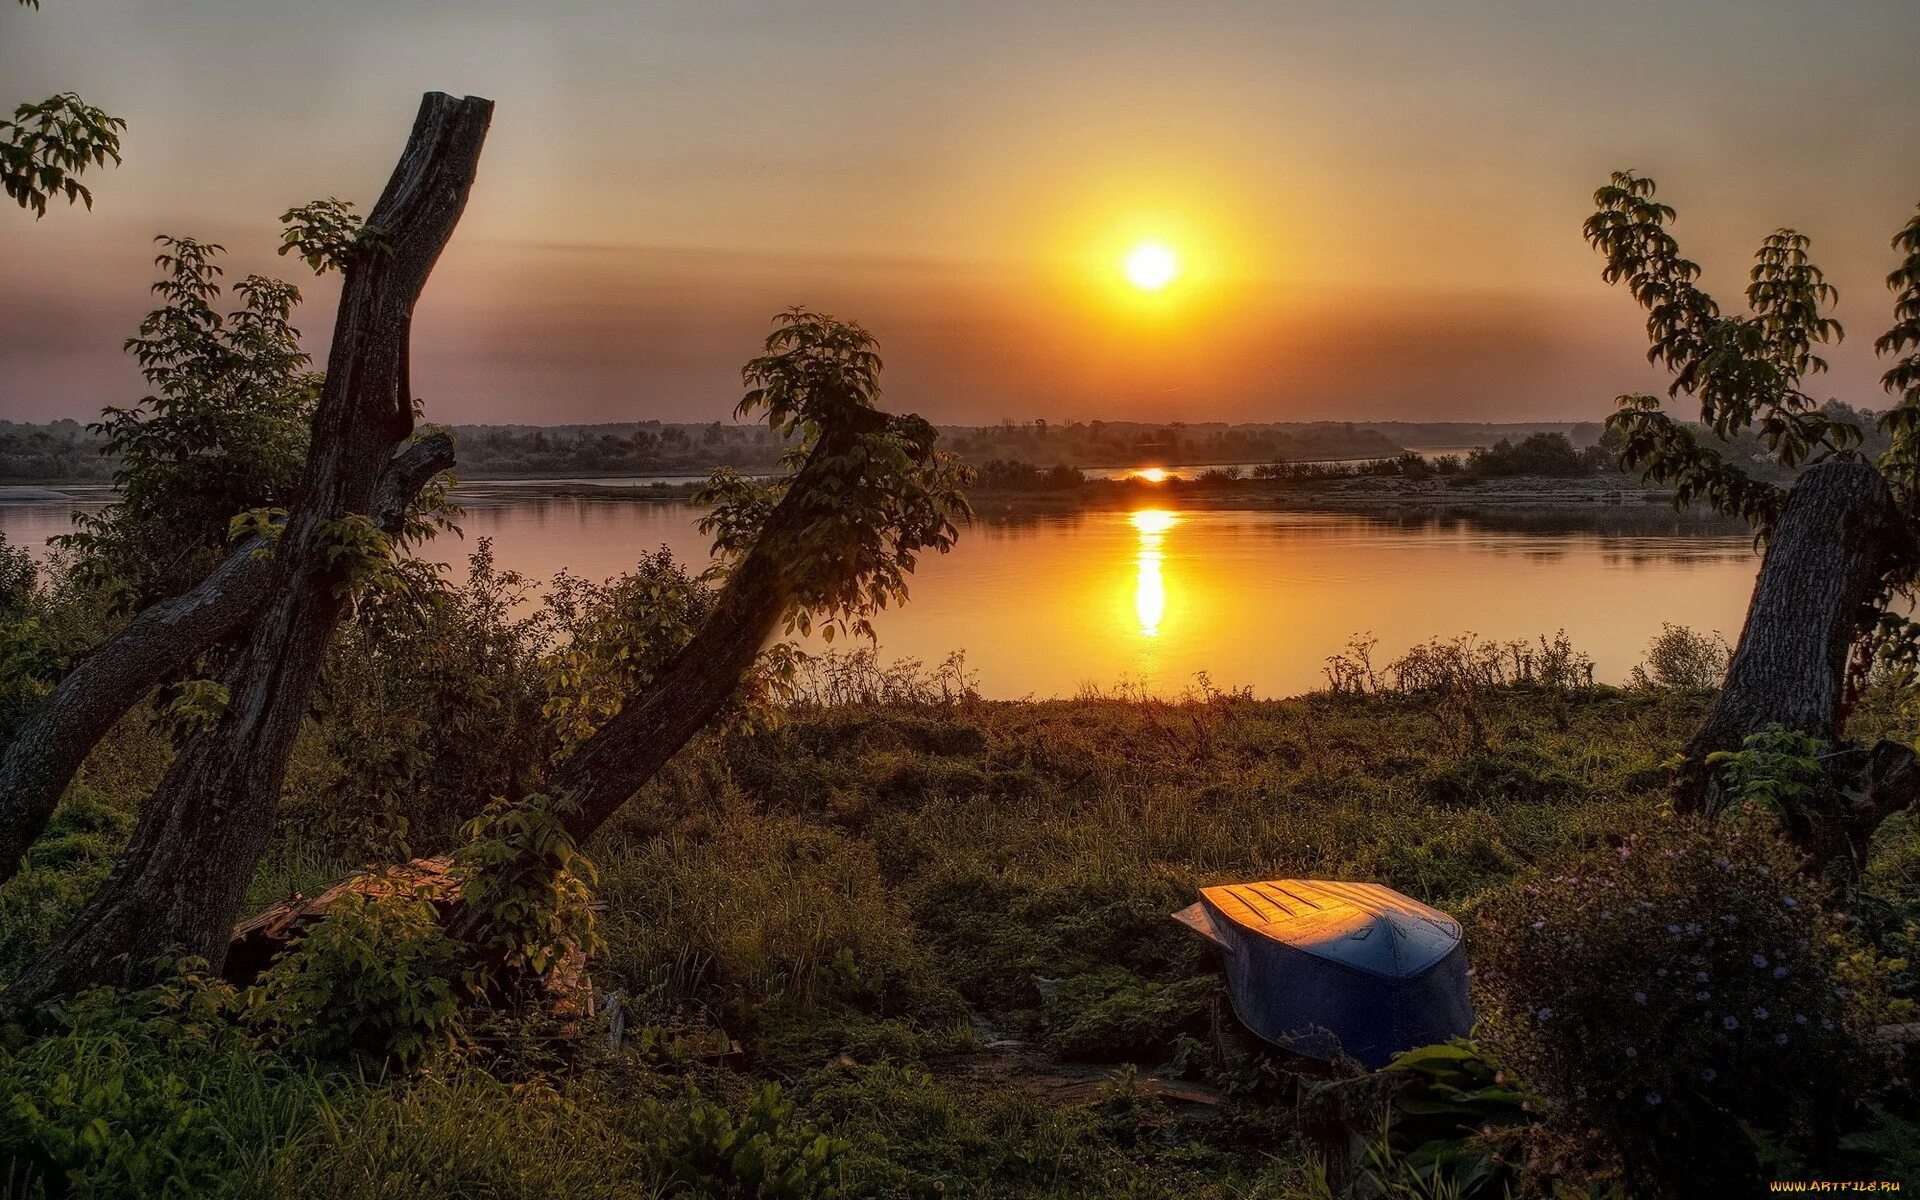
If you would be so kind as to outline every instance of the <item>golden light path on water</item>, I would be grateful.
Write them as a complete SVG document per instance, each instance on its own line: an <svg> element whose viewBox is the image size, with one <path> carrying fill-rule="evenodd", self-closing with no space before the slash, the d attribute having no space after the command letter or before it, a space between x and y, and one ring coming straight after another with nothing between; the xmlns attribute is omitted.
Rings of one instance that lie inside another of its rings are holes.
<svg viewBox="0 0 1920 1200"><path fill-rule="evenodd" d="M1166 611L1166 592L1163 568L1165 556L1161 549L1163 536L1175 525L1177 518L1173 513L1158 508L1133 512L1128 520L1139 533L1140 546L1136 559L1135 608L1141 636L1150 638L1156 636Z"/></svg>

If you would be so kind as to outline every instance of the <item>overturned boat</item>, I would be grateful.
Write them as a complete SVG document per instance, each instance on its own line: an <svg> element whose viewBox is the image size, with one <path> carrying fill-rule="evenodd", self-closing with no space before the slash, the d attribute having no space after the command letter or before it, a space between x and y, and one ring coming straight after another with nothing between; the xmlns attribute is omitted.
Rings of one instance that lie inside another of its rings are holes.
<svg viewBox="0 0 1920 1200"><path fill-rule="evenodd" d="M1240 1021L1263 1040L1312 1057L1332 1059L1344 1053L1373 1070L1385 1065L1395 1053L1468 1034L1473 1022L1460 924L1445 913L1377 884L1284 879L1204 888L1199 901L1173 916L1220 947L1225 957L1232 1005Z"/></svg>

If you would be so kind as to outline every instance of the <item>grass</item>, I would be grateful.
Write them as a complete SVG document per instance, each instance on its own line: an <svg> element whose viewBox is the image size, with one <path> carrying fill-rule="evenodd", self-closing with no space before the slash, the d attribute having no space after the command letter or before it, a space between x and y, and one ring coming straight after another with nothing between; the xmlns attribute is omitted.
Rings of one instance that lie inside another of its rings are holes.
<svg viewBox="0 0 1920 1200"><path fill-rule="evenodd" d="M586 849L598 866L604 952L591 967L598 989L620 992L631 1025L625 1043L510 1063L459 1055L408 1077L346 1081L225 1159L226 1194L363 1197L733 1196L1301 1198L1324 1195L1271 1062L1220 1033L1220 978L1210 949L1167 918L1206 883L1297 875L1381 882L1448 910L1466 914L1528 870L1662 822L1666 762L1699 721L1710 696L1676 689L1497 689L1448 698L1388 694L1259 701L1218 693L1185 702L1104 700L1010 703L957 699L799 707L774 726L705 739L632 804ZM256 899L327 883L339 863L283 843L256 880ZM1227 1097L1199 1121L1172 1110L1136 1081L1135 1068L1203 1080ZM769 1184L741 1154L799 1154L818 1139L832 1185ZM1082 1063L1095 1085L1068 1096L1034 1083L1060 1063ZM1916 854L1896 837L1878 874L1910 892ZM1863 716L1891 730L1905 718L1888 705ZM1018 1055L984 1053L989 1037L1025 1043ZM785 1089L774 1106L755 1098L770 1081Z"/></svg>

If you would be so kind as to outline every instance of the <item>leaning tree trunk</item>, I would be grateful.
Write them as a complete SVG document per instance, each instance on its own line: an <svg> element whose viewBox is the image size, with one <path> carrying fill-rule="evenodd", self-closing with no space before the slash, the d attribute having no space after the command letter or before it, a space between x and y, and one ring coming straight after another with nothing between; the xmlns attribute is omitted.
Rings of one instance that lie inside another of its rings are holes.
<svg viewBox="0 0 1920 1200"><path fill-rule="evenodd" d="M266 599L274 570L264 539L254 537L241 544L205 578L187 591L147 608L79 662L29 718L0 758L0 884L18 871L30 846L41 834L81 764L106 732L153 688L186 670L195 659L242 627ZM447 434L433 434L409 446L387 463L374 504L374 519L390 537L401 531L407 511L429 479L454 465L453 442Z"/></svg>
<svg viewBox="0 0 1920 1200"><path fill-rule="evenodd" d="M614 716L559 764L547 791L564 807L563 823L576 842L584 842L674 757L736 694L793 600L789 581L797 565L792 563L807 518L805 504L826 463L845 451L843 442L887 421L884 413L868 411L849 418L849 427L824 434L767 519L749 551L731 571L713 607L689 641Z"/></svg>
<svg viewBox="0 0 1920 1200"><path fill-rule="evenodd" d="M90 986L126 981L153 955L193 955L218 970L227 952L233 921L270 834L291 748L327 648L344 609L348 567L336 560L345 519L370 514L381 467L413 428L408 353L412 310L466 203L492 110L491 101L430 93L424 98L405 152L367 222L371 246L348 263L303 485L276 548L269 598L231 676L229 706L215 726L188 742L143 808L135 832L108 879L62 936L0 996L0 1005L17 1014Z"/></svg>
<svg viewBox="0 0 1920 1200"><path fill-rule="evenodd" d="M1888 485L1878 471L1859 461L1829 461L1804 470L1791 492L1771 538L1756 582L1744 627L1721 692L1707 718L1687 744L1676 784L1676 803L1684 811L1716 812L1727 803L1705 761L1713 752L1739 749L1747 736L1774 725L1837 745L1841 737L1848 666L1853 649L1871 616L1880 579L1906 547L1907 535ZM1825 831L1802 825L1795 836L1828 851L1841 822L1827 821ZM1882 760L1871 770L1882 784L1898 765Z"/></svg>

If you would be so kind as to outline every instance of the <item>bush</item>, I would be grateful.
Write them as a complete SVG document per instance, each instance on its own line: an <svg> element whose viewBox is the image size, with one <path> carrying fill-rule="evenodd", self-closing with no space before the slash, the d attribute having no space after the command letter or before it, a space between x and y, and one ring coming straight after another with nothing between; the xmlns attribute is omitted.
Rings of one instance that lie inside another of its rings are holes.
<svg viewBox="0 0 1920 1200"><path fill-rule="evenodd" d="M234 997L224 986L189 977L131 995L101 990L78 998L58 1016L56 1028L16 1049L0 1049L0 1174L13 1196L186 1197L208 1196L222 1183L236 1195L327 1102L318 1078L266 1051L233 1023Z"/></svg>
<svg viewBox="0 0 1920 1200"><path fill-rule="evenodd" d="M1505 1061L1547 1096L1555 1110L1604 1130L1648 1191L1690 1196L1759 1177L1754 1133L1804 1149L1836 1118L1858 1050L1844 1013L1844 987L1836 984L1838 928L1822 909L1820 890L1798 874L1798 859L1777 835L1757 821L1721 823L1673 822L1575 860L1560 873L1517 880L1478 907L1472 933L1486 1038Z"/></svg>
<svg viewBox="0 0 1920 1200"><path fill-rule="evenodd" d="M1702 634L1684 626L1662 623L1662 632L1649 643L1644 662L1634 667L1629 680L1635 687L1710 691L1721 687L1733 650L1719 634Z"/></svg>
<svg viewBox="0 0 1920 1200"><path fill-rule="evenodd" d="M497 801L466 827L467 843L454 857L453 870L461 882L461 904L479 918L472 938L487 968L504 967L508 977L542 977L575 952L589 954L601 948L595 925L591 889L597 878L592 863L579 851L563 823L558 804L538 794L517 805Z"/></svg>
<svg viewBox="0 0 1920 1200"><path fill-rule="evenodd" d="M1473 449L1468 456L1465 469L1471 475L1482 477L1532 476L1565 477L1589 476L1607 465L1608 459L1600 448L1576 449L1565 433L1541 432L1530 435L1517 444L1503 437L1491 447Z"/></svg>
<svg viewBox="0 0 1920 1200"><path fill-rule="evenodd" d="M425 891L401 891L379 896L351 893L340 898L322 918L277 959L247 996L250 1021L299 1054L325 1058L414 1059L435 1045L448 1043L455 1014L456 944L444 935L434 903Z"/></svg>
<svg viewBox="0 0 1920 1200"><path fill-rule="evenodd" d="M724 1107L695 1096L683 1106L667 1110L654 1146L663 1167L665 1194L709 1197L718 1200L831 1200L841 1194L837 1165L848 1146L795 1119L793 1106L775 1084L757 1092L747 1110L737 1121Z"/></svg>

